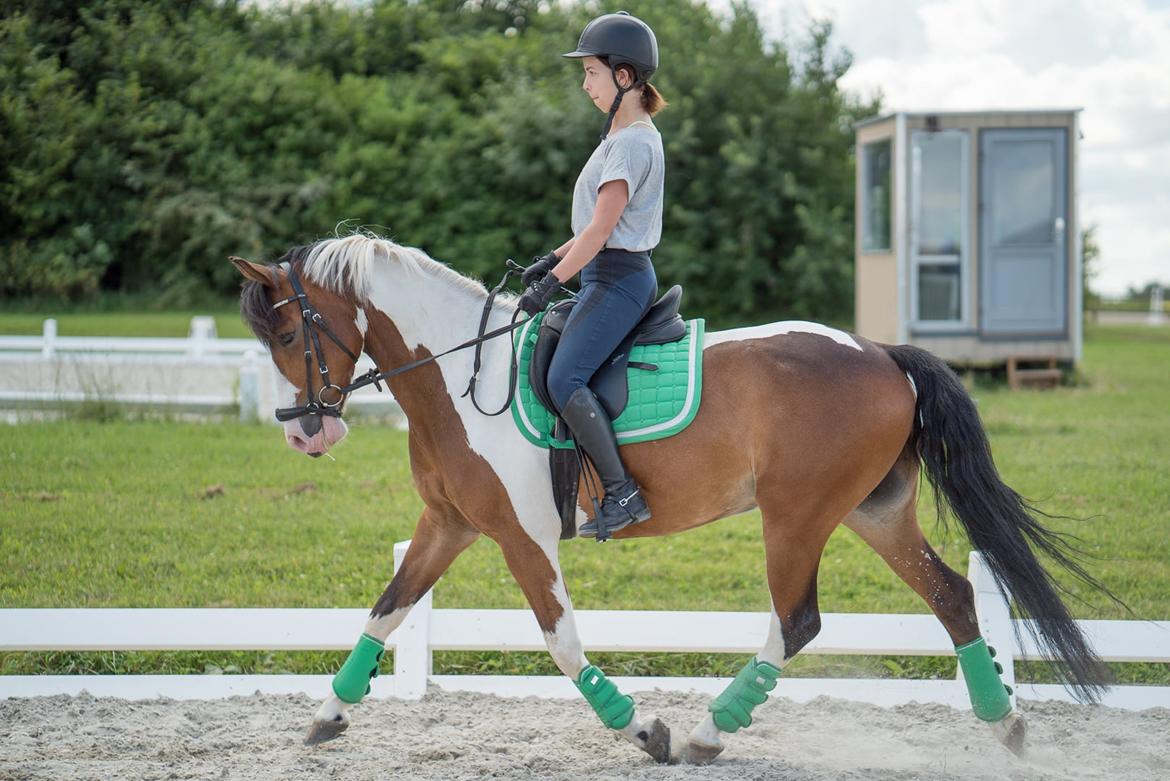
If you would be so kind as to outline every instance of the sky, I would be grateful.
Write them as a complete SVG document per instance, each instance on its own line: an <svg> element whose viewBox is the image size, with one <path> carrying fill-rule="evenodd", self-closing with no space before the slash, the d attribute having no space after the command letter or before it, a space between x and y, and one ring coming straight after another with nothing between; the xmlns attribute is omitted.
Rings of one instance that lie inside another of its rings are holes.
<svg viewBox="0 0 1170 781"><path fill-rule="evenodd" d="M834 20L834 42L851 50L855 61L840 86L867 95L880 91L888 111L1081 108L1080 213L1083 225L1095 224L1102 255L1093 289L1108 296L1157 280L1170 286L1170 0L830 0L751 0L770 38L791 39L802 34L811 18ZM730 0L708 0L715 9L727 10Z"/></svg>

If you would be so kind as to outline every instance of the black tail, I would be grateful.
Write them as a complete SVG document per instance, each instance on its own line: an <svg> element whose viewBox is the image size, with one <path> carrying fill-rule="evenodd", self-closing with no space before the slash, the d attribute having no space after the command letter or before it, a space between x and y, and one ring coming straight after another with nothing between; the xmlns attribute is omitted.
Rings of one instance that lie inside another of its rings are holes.
<svg viewBox="0 0 1170 781"><path fill-rule="evenodd" d="M1043 514L1002 481L994 465L989 444L972 398L948 366L926 350L907 345L884 347L896 364L913 378L918 396L915 429L917 451L934 492L940 519L946 504L960 521L972 545L983 554L997 582L1014 598L1019 613L1034 620L1028 625L1053 669L1081 700L1096 702L1111 679L1110 673L1091 648L1058 594L1059 587L1034 555L1031 545L1092 587L1116 599L1077 562L1078 553L1063 536L1044 527L1035 517Z"/></svg>

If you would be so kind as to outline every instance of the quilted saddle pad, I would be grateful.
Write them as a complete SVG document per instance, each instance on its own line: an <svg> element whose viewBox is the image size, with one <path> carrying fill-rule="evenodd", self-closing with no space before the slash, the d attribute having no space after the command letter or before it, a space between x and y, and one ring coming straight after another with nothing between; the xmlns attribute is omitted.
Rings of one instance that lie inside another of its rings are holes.
<svg viewBox="0 0 1170 781"><path fill-rule="evenodd" d="M625 409L613 422L618 444L628 444L662 439L683 431L693 420L700 406L704 319L698 318L687 321L687 335L679 341L657 345L635 345L630 351L629 362L651 364L659 367L655 371L634 367L628 369L628 399ZM558 440L552 434L556 417L540 403L530 385L529 367L542 313L532 318L517 331L518 365L517 390L511 406L514 422L528 441L545 448L573 448L572 439Z"/></svg>

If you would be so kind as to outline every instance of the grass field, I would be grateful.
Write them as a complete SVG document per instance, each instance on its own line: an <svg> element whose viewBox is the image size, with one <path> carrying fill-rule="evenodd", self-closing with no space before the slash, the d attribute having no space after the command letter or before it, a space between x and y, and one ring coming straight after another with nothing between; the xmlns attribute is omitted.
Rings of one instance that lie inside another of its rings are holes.
<svg viewBox="0 0 1170 781"><path fill-rule="evenodd" d="M52 317L58 321L58 336L102 336L129 337L134 336L187 337L192 316L214 316L218 336L224 338L252 337L251 333L241 320L238 307L225 303L222 307L198 310L117 312L69 312L56 313L6 312L0 313L0 335L41 335L45 318Z"/></svg>
<svg viewBox="0 0 1170 781"><path fill-rule="evenodd" d="M72 420L0 427L0 607L366 607L374 602L390 574L393 542L408 538L421 506L410 480L404 432L359 423L335 452L337 462L294 455L272 425L204 424L119 420L102 423ZM1170 619L1170 329L1108 327L1089 332L1081 385L1045 392L974 391L1006 482L1050 512L1086 520L1052 520L1053 527L1079 535L1092 572L1131 606L1134 616L1063 579L1089 605L1072 604L1078 617ZM562 546L566 578L578 609L768 610L758 513L749 513L676 537L607 544L575 541ZM180 653L118 653L0 654L0 672L175 672L191 670L333 672L344 654ZM820 607L825 612L926 612L924 605L850 531L838 529L825 552L820 574ZM435 589L438 607L524 607L523 599L491 541L481 540L459 559ZM796 675L870 674L953 675L953 659L805 657L789 668ZM739 656L596 654L592 659L622 674L733 674L744 661ZM554 672L546 654L444 653L436 656L436 671ZM966 572L967 542L936 527L923 495L919 510L929 537L951 565ZM1167 665L1128 665L1118 670L1122 680L1170 683Z"/></svg>

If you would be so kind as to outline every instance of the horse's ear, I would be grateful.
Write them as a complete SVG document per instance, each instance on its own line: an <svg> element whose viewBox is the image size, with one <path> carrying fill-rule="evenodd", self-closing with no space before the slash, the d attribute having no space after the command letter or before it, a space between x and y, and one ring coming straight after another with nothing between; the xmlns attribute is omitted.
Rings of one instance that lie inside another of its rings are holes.
<svg viewBox="0 0 1170 781"><path fill-rule="evenodd" d="M258 282L267 287L273 287L276 281L276 277L272 272L272 267L267 265L255 263L236 256L230 256L229 260L240 272L247 279Z"/></svg>

